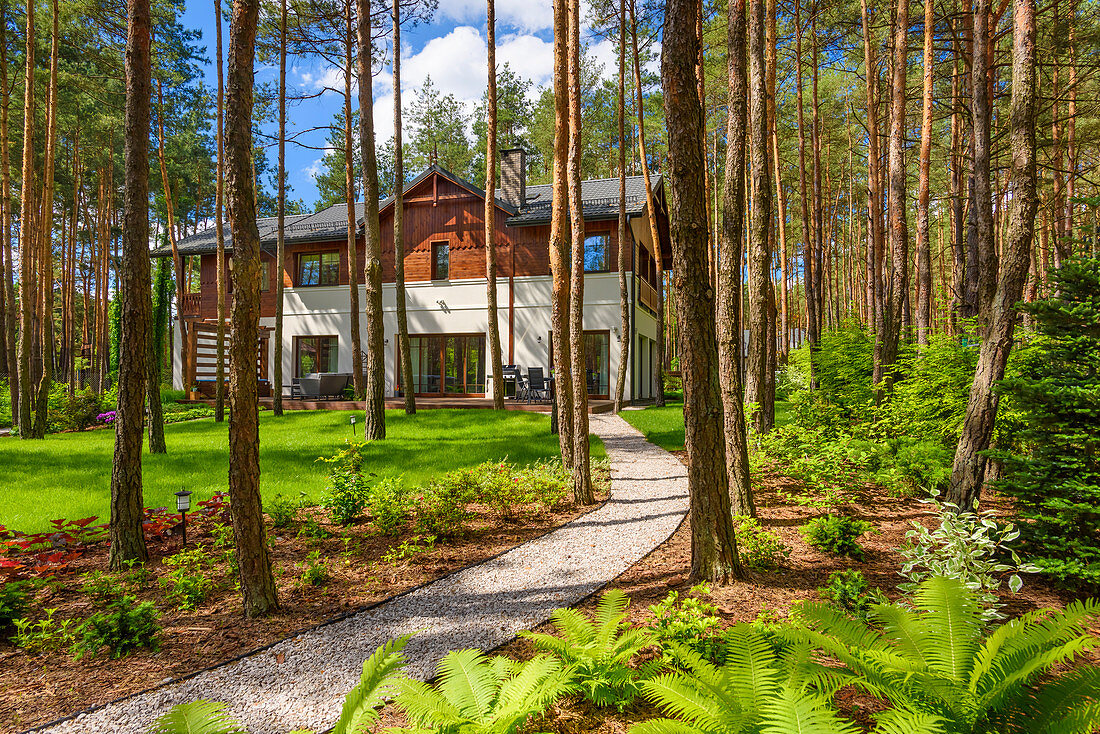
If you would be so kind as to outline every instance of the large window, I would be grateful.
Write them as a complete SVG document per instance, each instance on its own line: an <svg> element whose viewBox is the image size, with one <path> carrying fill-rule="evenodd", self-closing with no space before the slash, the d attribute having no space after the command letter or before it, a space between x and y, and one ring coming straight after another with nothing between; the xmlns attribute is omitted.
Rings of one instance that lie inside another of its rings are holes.
<svg viewBox="0 0 1100 734"><path fill-rule="evenodd" d="M587 391L590 397L598 399L607 399L609 395L609 370L610 362L609 358L610 336L609 331L585 331L583 335L586 370L586 379ZM548 362L552 371L554 362L554 345L552 332L549 337Z"/></svg>
<svg viewBox="0 0 1100 734"><path fill-rule="evenodd" d="M313 373L322 372L338 372L338 338L334 336L301 336L295 338L295 376L300 377Z"/></svg>
<svg viewBox="0 0 1100 734"><path fill-rule="evenodd" d="M298 286L330 286L339 284L340 257L338 252L328 252L326 253L313 253L300 255L298 262Z"/></svg>
<svg viewBox="0 0 1100 734"><path fill-rule="evenodd" d="M584 263L585 272L599 272L609 270L609 238L607 234L588 235L585 240Z"/></svg>
<svg viewBox="0 0 1100 734"><path fill-rule="evenodd" d="M485 334L466 335L410 336L410 351L415 393L423 395L449 394L454 395L485 394ZM400 368L396 372L400 377Z"/></svg>
<svg viewBox="0 0 1100 734"><path fill-rule="evenodd" d="M432 266L432 271L431 276L432 280L445 280L449 279L449 243L445 242L433 242L431 246Z"/></svg>

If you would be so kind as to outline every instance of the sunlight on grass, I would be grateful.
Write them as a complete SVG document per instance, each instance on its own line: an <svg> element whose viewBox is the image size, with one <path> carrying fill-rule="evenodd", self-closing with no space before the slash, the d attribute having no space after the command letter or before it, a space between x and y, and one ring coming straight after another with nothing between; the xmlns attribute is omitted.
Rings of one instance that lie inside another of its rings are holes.
<svg viewBox="0 0 1100 734"><path fill-rule="evenodd" d="M683 403L667 403L664 407L651 406L643 410L621 412L620 416L642 433L648 441L669 451L683 450L685 440L683 414ZM790 404L784 401L776 401L776 426L783 426L791 421Z"/></svg>
<svg viewBox="0 0 1100 734"><path fill-rule="evenodd" d="M410 417L399 411L387 411L387 439L366 447L364 469L375 476L401 476L412 487L434 475L491 460L507 459L520 465L559 455L558 438L549 433L549 416L515 411L471 410L427 410ZM108 517L114 433L111 429L86 432L50 435L41 441L24 441L14 438L0 439L0 461L5 490L0 495L0 525L33 533L48 528L53 518ZM357 416L356 430L362 431L363 414L349 411L289 411L278 420L270 412L260 413L261 490L266 499L280 493L297 498L300 491L316 499L325 488L326 466L316 458L332 455L353 437L349 418ZM194 491L193 502L210 497L216 491L228 489L228 424L206 419L165 427L169 454L143 456L146 506L174 506L173 493L183 488ZM604 457L603 444L593 436L593 457Z"/></svg>

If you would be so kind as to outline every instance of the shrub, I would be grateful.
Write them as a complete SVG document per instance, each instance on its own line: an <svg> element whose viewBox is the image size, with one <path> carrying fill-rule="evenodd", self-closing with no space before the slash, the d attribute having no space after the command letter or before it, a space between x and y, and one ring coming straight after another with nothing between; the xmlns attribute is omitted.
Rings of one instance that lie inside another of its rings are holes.
<svg viewBox="0 0 1100 734"><path fill-rule="evenodd" d="M391 547L384 552L381 559L384 563L395 564L424 552L430 551L435 547L436 536L432 535L426 536L415 535L408 539Z"/></svg>
<svg viewBox="0 0 1100 734"><path fill-rule="evenodd" d="M877 453L871 461L874 481L885 487L895 496L908 496L918 493L927 494L942 491L950 480L953 458L953 449L945 448L938 440L903 438L888 440L871 448Z"/></svg>
<svg viewBox="0 0 1100 734"><path fill-rule="evenodd" d="M321 460L333 465L329 477L329 486L321 501L321 506L327 510L333 523L343 526L350 525L361 515L367 504L367 491L361 469L362 456L361 451L362 443L352 442L348 448L329 458Z"/></svg>
<svg viewBox="0 0 1100 734"><path fill-rule="evenodd" d="M655 643L659 645L666 659L675 659L677 646L688 649L709 660L716 661L720 654L721 643L719 635L721 624L717 607L698 598L710 593L710 586L704 583L692 587L689 595L681 599L677 591L670 592L663 601L649 607L655 618L651 624Z"/></svg>
<svg viewBox="0 0 1100 734"><path fill-rule="evenodd" d="M861 571L854 569L848 569L831 573L827 585L818 590L822 596L846 613L865 622L869 617L872 606L886 601L884 596L878 588L868 591L868 582Z"/></svg>
<svg viewBox="0 0 1100 734"><path fill-rule="evenodd" d="M40 652L53 652L71 645L74 639L74 619L55 619L57 608L47 608L45 617L36 621L25 618L12 620L17 632L11 637L15 645L31 653Z"/></svg>
<svg viewBox="0 0 1100 734"><path fill-rule="evenodd" d="M371 515L372 522L378 531L386 535L395 535L408 521L413 511L413 507L410 493L399 478L388 477L383 479L370 489L367 496L367 507Z"/></svg>
<svg viewBox="0 0 1100 734"><path fill-rule="evenodd" d="M94 600L103 603L112 601L123 595L124 590L119 579L115 575L96 570L85 575L82 587L83 592Z"/></svg>
<svg viewBox="0 0 1100 734"><path fill-rule="evenodd" d="M171 569L167 575L160 580L161 585L169 589L167 598L183 611L191 611L204 601L209 592L213 587L213 582L207 575L210 560L202 546L189 550L185 550L164 559L164 564Z"/></svg>
<svg viewBox="0 0 1100 734"><path fill-rule="evenodd" d="M840 515L829 515L813 518L800 529L808 544L819 550L833 554L847 556L862 560L865 554L857 542L860 536L875 529L872 524L866 521Z"/></svg>
<svg viewBox="0 0 1100 734"><path fill-rule="evenodd" d="M908 580L898 586L906 594L913 594L925 579L932 577L947 577L960 581L972 592L983 607L983 618L987 623L1004 617L999 613L1000 603L996 593L1002 586L1001 576L1009 572L1009 588L1016 593L1024 584L1018 573L1037 570L1032 566L1023 563L1011 545L1021 534L1012 524L1000 525L992 512L960 513L954 504L938 502L935 498L926 501L936 507L940 525L931 531L915 520L906 535L908 541L901 551L904 560L900 574Z"/></svg>
<svg viewBox="0 0 1100 734"><path fill-rule="evenodd" d="M417 505L417 529L432 535L448 537L460 534L464 531L464 522L468 515L467 505L476 496L477 486L469 476L469 472L452 472L439 481L431 480L423 489Z"/></svg>
<svg viewBox="0 0 1100 734"><path fill-rule="evenodd" d="M296 518L297 512L299 505L291 499L280 493L267 503L267 514L271 519L273 527L278 528L284 528L289 526Z"/></svg>
<svg viewBox="0 0 1100 734"><path fill-rule="evenodd" d="M742 564L752 569L763 570L774 569L790 556L790 550L776 533L763 528L756 518L740 516L735 518L737 547Z"/></svg>
<svg viewBox="0 0 1100 734"><path fill-rule="evenodd" d="M1023 444L1012 454L1001 453L1007 472L996 488L1016 499L1016 511L1022 521L1027 555L1044 573L1100 589L1100 432L1096 428L1100 421L1100 299L1100 258L1070 261L1053 274L1055 297L1022 306L1034 320L1038 333L1030 348L1022 352L1014 376L1003 381L998 388L1005 400L1010 400L1022 423L1015 438Z"/></svg>
<svg viewBox="0 0 1100 734"><path fill-rule="evenodd" d="M9 628L15 620L21 618L27 606L26 582L9 582L0 584L0 631Z"/></svg>
<svg viewBox="0 0 1100 734"><path fill-rule="evenodd" d="M127 655L134 650L143 647L155 650L159 649L159 634L161 629L158 620L159 615L151 602L138 602L133 596L124 596L111 604L106 611L95 613L76 630L80 639L77 645L77 656L94 655L105 646L113 659Z"/></svg>
<svg viewBox="0 0 1100 734"><path fill-rule="evenodd" d="M300 578L302 584L308 586L319 586L323 584L328 580L329 576L327 568L320 558L320 550L314 550L307 555L307 559L304 565L305 566Z"/></svg>
<svg viewBox="0 0 1100 734"><path fill-rule="evenodd" d="M566 608L555 610L550 619L561 636L527 632L520 633L539 649L553 655L574 669L576 679L588 699L598 706L616 706L621 712L640 692L640 682L655 672L652 665L640 671L629 665L634 657L652 641L644 630L633 629L625 622L629 600L621 590L610 590L603 595L598 604L594 618L590 621L577 610Z"/></svg>

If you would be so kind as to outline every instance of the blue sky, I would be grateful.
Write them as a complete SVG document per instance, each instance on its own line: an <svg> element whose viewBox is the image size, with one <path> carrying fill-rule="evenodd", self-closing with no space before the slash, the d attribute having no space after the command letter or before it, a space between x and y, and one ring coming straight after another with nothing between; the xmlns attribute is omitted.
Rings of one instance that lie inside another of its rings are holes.
<svg viewBox="0 0 1100 734"><path fill-rule="evenodd" d="M472 112L486 85L486 54L485 3L481 0L441 0L432 22L402 30L402 92L405 109L429 75L441 92L453 94ZM498 65L508 63L514 72L540 86L549 83L552 70L552 8L550 0L496 0ZM317 195L313 175L324 152L287 145L287 165L293 198L301 198L311 207ZM288 60L288 85L304 93L316 93L326 86L342 87L342 73L318 63ZM287 108L290 132L327 123L342 107L342 96L332 93ZM216 85L213 0L187 0L183 21L186 26L201 29L210 59L206 69L208 85ZM392 137L393 96L391 72L388 67L373 79L376 134L380 143ZM590 53L605 64L605 70L614 69L615 57L611 43L591 38ZM276 68L257 67L257 82L277 80ZM320 131L301 138L311 146L323 147L327 134ZM223 55L228 48L228 23L223 30Z"/></svg>

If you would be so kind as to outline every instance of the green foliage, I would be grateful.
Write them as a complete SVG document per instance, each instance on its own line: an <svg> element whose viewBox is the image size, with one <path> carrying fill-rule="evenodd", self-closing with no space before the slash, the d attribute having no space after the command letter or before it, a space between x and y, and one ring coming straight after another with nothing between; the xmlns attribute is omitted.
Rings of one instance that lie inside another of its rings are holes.
<svg viewBox="0 0 1100 734"><path fill-rule="evenodd" d="M836 555L847 556L862 560L864 553L857 541L864 534L874 530L874 526L869 522L842 515L827 515L813 518L802 527L801 531L807 543L816 549Z"/></svg>
<svg viewBox="0 0 1100 734"><path fill-rule="evenodd" d="M740 516L735 518L737 546L741 563L751 569L764 570L772 569L782 564L790 555L790 548L785 545L778 534L762 527L756 518Z"/></svg>
<svg viewBox="0 0 1100 734"><path fill-rule="evenodd" d="M226 714L226 704L203 700L197 700L189 703L175 705L149 728L148 734L243 734L245 729Z"/></svg>
<svg viewBox="0 0 1100 734"><path fill-rule="evenodd" d="M31 653L44 652L54 652L67 647L74 642L76 625L73 619L55 619L57 608L46 608L44 618L34 621L27 618L13 619L16 631L12 638L15 645Z"/></svg>
<svg viewBox="0 0 1100 734"><path fill-rule="evenodd" d="M362 513L367 505L367 491L362 472L362 443L352 441L347 448L332 457L320 459L332 465L330 472L328 489L321 499L321 506L327 510L333 523L343 526L351 525Z"/></svg>
<svg viewBox="0 0 1100 734"><path fill-rule="evenodd" d="M947 448L939 440L902 437L897 439L889 439L877 444L869 444L874 451L868 467L874 481L888 489L895 496L910 496L917 493L927 494L945 490L950 479L953 459L953 448Z"/></svg>
<svg viewBox="0 0 1100 734"><path fill-rule="evenodd" d="M329 574L326 565L320 558L320 550L314 550L308 554L300 580L303 586L319 586L324 584L329 578Z"/></svg>
<svg viewBox="0 0 1100 734"><path fill-rule="evenodd" d="M325 528L312 516L308 516L303 523L297 534L298 537L308 537L316 539L326 539L332 537L332 533Z"/></svg>
<svg viewBox="0 0 1100 734"><path fill-rule="evenodd" d="M113 574L95 570L85 575L82 587L83 592L92 599L101 603L111 602L124 594L125 590L119 578Z"/></svg>
<svg viewBox="0 0 1100 734"><path fill-rule="evenodd" d="M92 615L76 630L79 640L76 647L77 656L96 655L101 648L107 647L112 658L122 657L139 648L159 649L159 615L151 602L138 602L133 596L123 596L110 604L106 610Z"/></svg>
<svg viewBox="0 0 1100 734"><path fill-rule="evenodd" d="M1002 587L1001 575L1010 574L1008 584L1011 591L1016 593L1024 584L1018 572L1034 572L1035 567L1023 563L1011 544L1021 535L1012 523L1000 524L992 512L978 512L962 513L951 503L940 503L934 498L926 502L935 507L940 521L939 526L930 531L919 522L911 521L912 528L906 533L907 543L901 550L904 560L900 574L909 581L898 585L907 594L915 593L926 578L945 577L960 581L973 593L982 606L982 617L987 622L1005 618L999 611L1001 605L996 592Z"/></svg>
<svg viewBox="0 0 1100 734"><path fill-rule="evenodd" d="M999 392L1011 401L1023 424L1015 436L1022 446L1012 455L1003 454L1007 475L996 487L1014 498L1022 522L1027 555L1041 570L1053 576L1100 589L1100 431L1100 301L1100 258L1069 261L1053 275L1055 297L1022 306L1035 322L1038 334L1017 362L1015 373L999 385Z"/></svg>
<svg viewBox="0 0 1100 734"><path fill-rule="evenodd" d="M167 598L183 611L191 611L204 601L214 585L208 574L210 559L205 550L199 545L189 550L182 550L174 555L165 557L163 562L170 570L167 575L161 578L160 584L168 589Z"/></svg>
<svg viewBox="0 0 1100 734"><path fill-rule="evenodd" d="M27 582L15 581L0 584L0 630L4 630L12 626L15 620L21 618L26 609L28 595L26 591Z"/></svg>
<svg viewBox="0 0 1100 734"><path fill-rule="evenodd" d="M634 629L626 622L629 600L621 590L614 589L603 594L591 622L577 610L566 608L556 610L550 619L561 636L538 633L525 632L520 635L532 641L535 647L556 657L564 664L574 669L577 681L588 700L601 707L615 706L621 712L640 692L640 682L653 674L653 665L640 671L631 665L633 658L652 642L649 635L644 629Z"/></svg>
<svg viewBox="0 0 1100 734"><path fill-rule="evenodd" d="M364 663L360 681L346 696L339 720L331 734L358 734L369 731L369 727L378 720L377 710L392 691L395 683L403 677L399 670L405 663L403 651L412 635L407 635L388 642L376 650Z"/></svg>
<svg viewBox="0 0 1100 734"><path fill-rule="evenodd" d="M915 714L928 718L928 727L918 731L937 731L946 734L1065 732L1087 734L1100 724L1100 669L1094 666L1065 667L1100 642L1086 631L1100 613L1098 602L1075 602L1061 612L1033 611L1008 622L986 635L980 597L958 580L938 577L924 580L913 595L913 609L891 604L876 606L872 612L873 626L857 623L826 604L805 604L803 609L809 628L789 630L790 639L817 647L844 665L855 684L895 706L879 718L880 728L888 721ZM889 731L916 731L899 725Z"/></svg>
<svg viewBox="0 0 1100 734"><path fill-rule="evenodd" d="M268 515L271 519L274 528L286 528L296 519L299 503L292 500L280 492L271 500L264 504Z"/></svg>
<svg viewBox="0 0 1100 734"><path fill-rule="evenodd" d="M442 479L430 481L421 491L417 504L417 529L423 532L442 537L451 537L464 533L464 523L469 514L467 507L477 495L478 486L470 471L457 471L445 475Z"/></svg>
<svg viewBox="0 0 1100 734"><path fill-rule="evenodd" d="M681 599L678 592L670 592L665 599L649 608L654 615L653 627L653 641L662 648L665 659L674 659L678 649L685 648L711 661L717 661L721 653L721 641L720 637L721 621L717 614L717 607L699 598L710 593L709 585L702 583L691 588L690 595Z"/></svg>
<svg viewBox="0 0 1100 734"><path fill-rule="evenodd" d="M869 619L872 606L887 601L879 589L868 590L868 582L861 571L854 569L848 569L831 573L827 585L819 589L821 595L846 613L862 621Z"/></svg>
<svg viewBox="0 0 1100 734"><path fill-rule="evenodd" d="M764 634L746 624L738 624L728 631L728 658L719 668L689 648L681 648L676 655L684 664L685 672L671 672L642 683L645 697L671 717L642 722L631 727L630 734L747 734L754 732L773 734L809 732L816 734L854 734L857 730L853 725L840 719L832 704L832 695L852 678L811 660L809 645L793 646L778 653Z"/></svg>
<svg viewBox="0 0 1100 734"><path fill-rule="evenodd" d="M845 419L852 421L872 402L871 378L873 371L874 337L856 324L845 327L823 332L818 348L812 354L814 373L819 385L819 393L828 403L839 408Z"/></svg>
<svg viewBox="0 0 1100 734"><path fill-rule="evenodd" d="M421 553L432 550L435 546L436 536L431 535L427 536L415 535L399 544L391 547L382 554L381 561L390 564L396 564L404 560L410 559Z"/></svg>
<svg viewBox="0 0 1100 734"><path fill-rule="evenodd" d="M367 507L370 513L372 522L377 530L384 535L396 535L408 521L414 510L411 494L406 488L400 477L387 477L376 483L369 491L367 497Z"/></svg>
<svg viewBox="0 0 1100 734"><path fill-rule="evenodd" d="M559 697L571 690L572 668L551 657L538 656L524 663L518 663L501 656L488 658L479 650L450 651L439 663L436 675L438 682L434 686L408 679L395 680L396 705L405 711L412 728L394 730L414 734L426 730L452 732L456 734L515 734L533 717L541 713Z"/></svg>
<svg viewBox="0 0 1100 734"><path fill-rule="evenodd" d="M826 426L814 427L803 427L797 424L776 428L766 434L756 436L757 450L781 466L784 472L805 485L808 494L791 498L798 503L815 507L833 507L843 502L846 495L858 482L872 451L865 442L858 441L850 435L838 432Z"/></svg>

